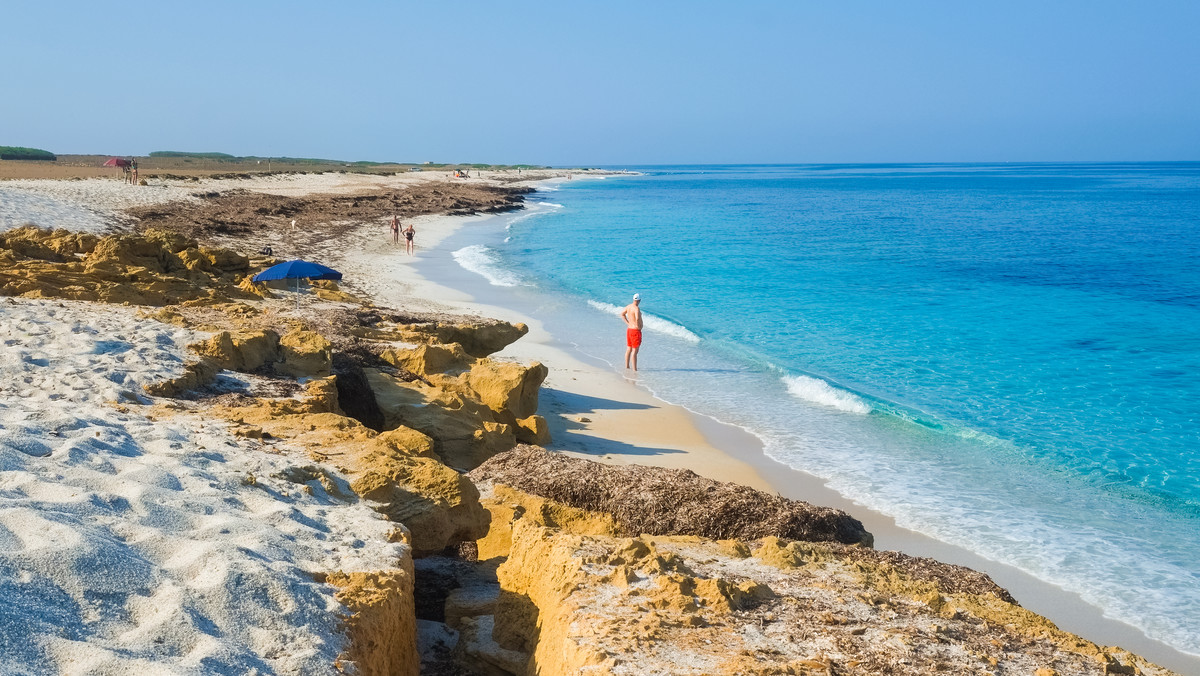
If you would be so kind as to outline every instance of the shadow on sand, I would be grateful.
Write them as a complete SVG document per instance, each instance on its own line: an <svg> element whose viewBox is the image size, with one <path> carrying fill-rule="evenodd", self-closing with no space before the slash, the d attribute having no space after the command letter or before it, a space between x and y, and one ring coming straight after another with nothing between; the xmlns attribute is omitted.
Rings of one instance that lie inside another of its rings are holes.
<svg viewBox="0 0 1200 676"><path fill-rule="evenodd" d="M646 410L656 408L652 405L596 397L547 388L541 390L542 409L550 426L551 435L554 441L550 448L597 456L611 454L647 456L682 453L679 449L638 446L614 439L602 438L579 432L588 429L587 423L580 421L580 417L606 410Z"/></svg>

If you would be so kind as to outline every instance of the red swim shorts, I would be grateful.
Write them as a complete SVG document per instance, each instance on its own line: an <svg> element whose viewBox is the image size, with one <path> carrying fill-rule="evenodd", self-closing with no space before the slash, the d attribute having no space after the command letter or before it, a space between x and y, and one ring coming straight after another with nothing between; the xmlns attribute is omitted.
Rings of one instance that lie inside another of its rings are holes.
<svg viewBox="0 0 1200 676"><path fill-rule="evenodd" d="M642 331L638 329L628 328L627 331L627 347L639 348L642 341Z"/></svg>

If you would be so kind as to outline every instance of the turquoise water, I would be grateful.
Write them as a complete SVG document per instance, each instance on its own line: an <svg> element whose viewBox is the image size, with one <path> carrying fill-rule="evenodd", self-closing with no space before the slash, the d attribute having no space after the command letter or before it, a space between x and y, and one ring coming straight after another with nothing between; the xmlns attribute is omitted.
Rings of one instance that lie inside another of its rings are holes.
<svg viewBox="0 0 1200 676"><path fill-rule="evenodd" d="M828 479L832 487L914 529L962 546L1083 595L1106 613L1188 653L1200 652L1200 164L900 165L642 168L643 175L565 182L532 197L528 210L460 235L455 256L463 266L520 295L553 334L616 366L623 353L622 326L611 314L637 291L650 318L638 381L658 396L758 434L772 458Z"/></svg>

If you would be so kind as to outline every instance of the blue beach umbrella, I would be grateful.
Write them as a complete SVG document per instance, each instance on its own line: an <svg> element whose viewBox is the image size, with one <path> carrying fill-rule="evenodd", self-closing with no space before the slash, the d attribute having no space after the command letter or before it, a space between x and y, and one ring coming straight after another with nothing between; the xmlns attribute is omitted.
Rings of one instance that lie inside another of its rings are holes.
<svg viewBox="0 0 1200 676"><path fill-rule="evenodd" d="M278 264L267 269L253 276L251 281L258 282L286 279L342 280L342 273L322 265L298 259Z"/></svg>
<svg viewBox="0 0 1200 676"><path fill-rule="evenodd" d="M343 276L340 272L319 264L297 259L275 265L251 277L253 282L262 282L286 279L335 280L341 280ZM300 303L300 296L297 292L296 301L296 308L299 309ZM297 284L295 291L300 291Z"/></svg>

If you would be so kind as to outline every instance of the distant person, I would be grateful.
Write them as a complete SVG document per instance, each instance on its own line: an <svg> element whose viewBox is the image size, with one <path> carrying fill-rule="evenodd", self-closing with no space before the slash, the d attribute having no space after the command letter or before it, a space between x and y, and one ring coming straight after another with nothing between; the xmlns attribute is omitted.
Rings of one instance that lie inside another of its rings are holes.
<svg viewBox="0 0 1200 676"><path fill-rule="evenodd" d="M131 158L130 162L131 168L131 179L130 183L136 185L138 181L138 175L137 164L136 159Z"/></svg>
<svg viewBox="0 0 1200 676"><path fill-rule="evenodd" d="M400 226L398 218L395 214L391 221L391 229L393 240L393 244L398 244L400 235Z"/></svg>
<svg viewBox="0 0 1200 676"><path fill-rule="evenodd" d="M293 232L297 229L297 223L296 219L292 219L290 223L290 227Z"/></svg>
<svg viewBox="0 0 1200 676"><path fill-rule="evenodd" d="M414 240L415 230L411 222L406 230L404 230L404 234L406 241L406 250L409 256L414 254Z"/></svg>
<svg viewBox="0 0 1200 676"><path fill-rule="evenodd" d="M632 302L621 311L620 315L627 325L627 349L625 355L625 368L629 370L632 362L632 370L637 372L637 356L642 340L643 319L640 310L640 293L634 293Z"/></svg>

